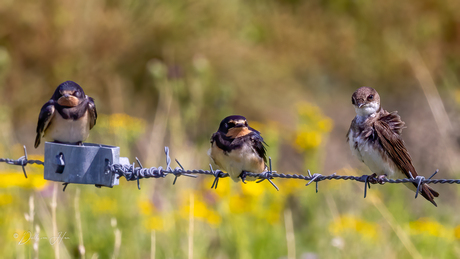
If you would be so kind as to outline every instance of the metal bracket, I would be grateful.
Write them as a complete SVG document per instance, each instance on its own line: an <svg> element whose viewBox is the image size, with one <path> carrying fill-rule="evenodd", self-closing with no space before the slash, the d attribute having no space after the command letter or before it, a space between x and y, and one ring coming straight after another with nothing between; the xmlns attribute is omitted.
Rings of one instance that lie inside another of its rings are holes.
<svg viewBox="0 0 460 259"><path fill-rule="evenodd" d="M99 187L101 186L112 187L119 184L119 179L113 174L109 168L110 165L122 163L129 163L129 159L125 158L120 158L120 147L88 143L84 143L80 146L76 145L63 144L51 142L45 142L45 152L44 179L49 180L66 183L87 184L93 184Z"/></svg>

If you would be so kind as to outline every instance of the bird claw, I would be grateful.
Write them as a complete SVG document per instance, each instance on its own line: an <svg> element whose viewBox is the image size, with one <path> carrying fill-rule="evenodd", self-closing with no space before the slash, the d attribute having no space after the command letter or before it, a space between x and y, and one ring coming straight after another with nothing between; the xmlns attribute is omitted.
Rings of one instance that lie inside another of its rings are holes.
<svg viewBox="0 0 460 259"><path fill-rule="evenodd" d="M378 174L374 173L373 174L368 176L368 183L375 184L379 183L378 182L377 175Z"/></svg>
<svg viewBox="0 0 460 259"><path fill-rule="evenodd" d="M386 174L382 174L384 175L379 175L377 178L377 182L381 185L385 184L387 182L384 180L387 180L387 178Z"/></svg>
<svg viewBox="0 0 460 259"><path fill-rule="evenodd" d="M244 171L242 171L242 172L239 176L244 184L246 184L246 182L245 181L248 174L248 172Z"/></svg>
<svg viewBox="0 0 460 259"><path fill-rule="evenodd" d="M371 174L373 175L369 175L368 182L372 184L377 184L377 183L381 185L385 184L387 179L387 175L385 174L376 176L378 175L375 173Z"/></svg>

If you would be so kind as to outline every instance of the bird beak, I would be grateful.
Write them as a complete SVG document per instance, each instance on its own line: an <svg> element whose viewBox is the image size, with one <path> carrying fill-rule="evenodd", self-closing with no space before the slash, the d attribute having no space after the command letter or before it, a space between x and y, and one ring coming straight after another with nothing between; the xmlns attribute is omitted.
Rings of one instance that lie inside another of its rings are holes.
<svg viewBox="0 0 460 259"><path fill-rule="evenodd" d="M359 103L358 106L358 108L360 108L365 104L363 103Z"/></svg>
<svg viewBox="0 0 460 259"><path fill-rule="evenodd" d="M64 94L58 99L57 103L60 105L70 107L74 107L78 105L79 103L79 102L78 98L70 94Z"/></svg>
<svg viewBox="0 0 460 259"><path fill-rule="evenodd" d="M237 123L236 122L235 127L239 127L237 128L242 127L243 127L246 125L243 123Z"/></svg>

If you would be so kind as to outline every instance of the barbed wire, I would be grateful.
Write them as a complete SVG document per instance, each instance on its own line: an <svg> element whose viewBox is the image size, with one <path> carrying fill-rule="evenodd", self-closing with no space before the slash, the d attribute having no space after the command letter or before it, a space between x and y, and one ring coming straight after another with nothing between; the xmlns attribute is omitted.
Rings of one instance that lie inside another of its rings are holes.
<svg viewBox="0 0 460 259"><path fill-rule="evenodd" d="M250 172L243 172L241 177L244 184L247 177L256 178L256 182L259 183L267 180L276 190L280 190L272 180L276 178L287 179L295 179L307 181L306 187L315 181L316 186L316 192L318 192L318 183L327 180L350 180L365 183L364 194L364 198L366 197L368 188L373 184L381 184L388 183L392 184L407 183L415 183L417 187L415 198L417 198L422 184L460 184L460 179L432 179L440 170L436 170L428 179L422 176L400 179L392 179L377 177L375 174L371 175L353 176L349 175L338 175L335 173L326 176L318 173L311 174L310 170L307 170L308 175L296 174L288 174L278 173L272 170L272 164L270 157L268 171L258 174ZM179 176L183 176L196 178L199 175L209 175L215 177L211 188L217 188L219 179L228 177L229 175L220 170L214 170L210 164L210 170L194 169L185 169L176 158L175 161L179 166L173 169L171 167L171 160L168 147L165 147L166 163L166 169L161 166L157 167L144 168L137 157L135 158L138 164L137 168L134 162L132 165L118 164L111 164L107 166L106 170L114 174L118 178L123 177L128 181L137 181L137 185L140 190L140 179L151 178L164 178L170 174L175 176L173 183L174 186ZM16 160L4 158L0 158L0 162L4 162L8 164L21 166L25 177L27 177L25 166L29 164L33 164L44 165L44 161L28 159L26 147L24 145L24 155Z"/></svg>
<svg viewBox="0 0 460 259"><path fill-rule="evenodd" d="M25 178L28 178L27 175L25 168L26 165L29 164L33 164L44 165L44 162L39 160L29 160L28 157L27 153L26 146L23 146L24 150L24 156L23 156L16 160L5 158L0 158L0 162L3 162L8 164L22 166L22 168Z"/></svg>

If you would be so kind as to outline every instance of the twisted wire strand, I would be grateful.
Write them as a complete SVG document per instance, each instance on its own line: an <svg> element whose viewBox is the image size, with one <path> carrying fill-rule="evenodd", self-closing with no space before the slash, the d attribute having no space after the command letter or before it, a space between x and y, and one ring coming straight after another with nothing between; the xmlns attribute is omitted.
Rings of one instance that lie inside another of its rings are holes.
<svg viewBox="0 0 460 259"><path fill-rule="evenodd" d="M27 175L25 168L26 165L29 164L33 164L44 165L44 162L39 160L30 160L29 161L26 147L25 145L23 146L24 150L24 156L23 156L16 160L5 158L0 158L0 162L4 162L11 165L16 165L21 166L24 174L25 178L28 178Z"/></svg>
<svg viewBox="0 0 460 259"><path fill-rule="evenodd" d="M365 183L364 196L366 198L367 188L370 188L370 184L385 183L397 184L402 183L415 183L417 186L416 197L422 184L460 184L460 179L433 179L431 178L439 172L437 171L428 178L420 176L402 179L398 179L378 178L373 175L352 176L348 175L346 176L334 174L330 175L312 174L308 171L308 175L298 174L290 174L278 173L272 170L270 158L269 163L269 170L260 174L245 171L242 177L243 182L246 177L252 177L257 179L257 184L267 179L278 191L278 188L272 180L276 178L287 179L295 179L308 181L307 186L314 182L316 185L316 192L318 192L318 182L329 180L351 180ZM173 169L171 167L171 159L169 153L169 148L165 146L166 164L166 169L161 166L157 167L144 168L138 158L136 159L139 166L122 164L111 164L106 169L119 178L123 177L128 181L136 181L140 190L139 180L146 178L165 178L169 173L175 176L173 184L175 184L178 177L183 176L196 178L199 175L209 175L215 177L214 181L211 188L217 188L219 179L228 177L228 174L220 170L214 170L210 164L210 170L194 169L185 170L176 158L175 162L180 166ZM28 159L26 147L24 145L24 155L16 160L5 158L0 158L0 161L12 165L21 166L26 177L25 165L31 164L44 165L44 161Z"/></svg>
<svg viewBox="0 0 460 259"><path fill-rule="evenodd" d="M0 162L3 162L11 165L26 166L27 164L31 164L44 165L44 162L40 160L30 160L25 157L25 156L23 156L16 160L5 158L0 158Z"/></svg>

